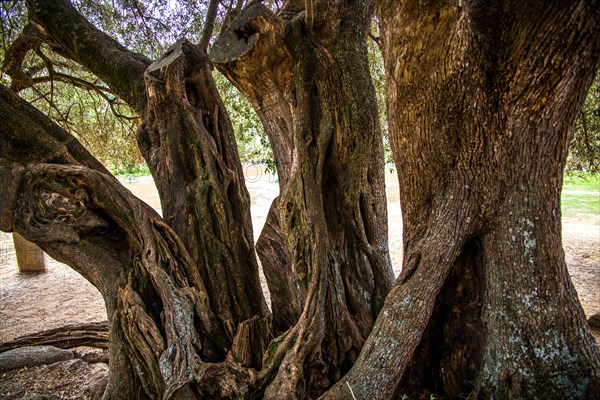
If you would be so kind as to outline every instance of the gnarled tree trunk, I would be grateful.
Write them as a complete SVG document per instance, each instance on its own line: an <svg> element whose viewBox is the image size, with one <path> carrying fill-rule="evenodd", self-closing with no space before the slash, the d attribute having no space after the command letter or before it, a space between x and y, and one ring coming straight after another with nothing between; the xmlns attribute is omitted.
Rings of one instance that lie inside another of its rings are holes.
<svg viewBox="0 0 600 400"><path fill-rule="evenodd" d="M598 65L600 16L597 1L557 2L438 2L427 4L414 1L381 1L378 5L387 75L388 107L391 140L399 175L404 227L404 268L353 370L323 398L346 398L349 384L359 398L387 399L393 396L427 390L453 398L593 398L598 392L600 377L600 357L567 271L561 245L560 196L563 169L575 120Z"/></svg>
<svg viewBox="0 0 600 400"><path fill-rule="evenodd" d="M266 124L280 111L287 113L273 122L287 124L284 131L269 128L282 181L282 193L272 212L273 243L282 256L282 274L290 286L274 296L279 305L291 298L295 314L276 330L290 329L268 346L269 318L258 282L248 202L230 124L210 76L210 67L203 50L183 40L174 45L164 57L155 62L131 53L91 25L65 1L29 2L30 22L35 28L35 40L20 43L48 43L55 51L86 66L128 102L143 118L137 138L160 192L165 220L132 196L71 137L9 93L1 92L12 119L37 126L35 133L47 143L25 158L18 158L18 129L3 137L3 165L8 191L2 200L8 210L2 229L18 231L55 257L74 266L103 293L109 317L111 370L105 397L192 398L237 398L241 397L304 398L322 393L351 367L369 333L393 278L388 253L381 140L372 86L368 76L365 40L374 3L362 0L355 4L316 2L313 28L307 30L302 19L283 20L260 6L248 8L232 26L246 27L245 18L266 17L266 29L276 28L276 37L286 80L282 92L287 102L282 109L267 107L261 111ZM66 151L48 138L55 131L70 146ZM300 15L302 11L289 2L285 11L290 18ZM253 35L242 28L238 42ZM266 81L281 78L275 73L264 75Z"/></svg>
<svg viewBox="0 0 600 400"><path fill-rule="evenodd" d="M271 141L280 183L280 195L271 208L266 226L257 244L266 278L274 293L286 295L274 300L274 319L281 330L292 327L285 335L296 343L285 359L274 382L266 391L265 398L281 398L295 392L298 397L318 395L342 376L354 362L374 322L392 281L392 273L387 247L387 212L385 202L382 137L378 126L376 103L368 69L366 42L373 2L315 2L315 16L313 28L309 29L289 1L282 11L288 20L276 15L260 4L244 10L223 33L211 50L211 60L250 100L264 124ZM277 300L293 299L280 305Z"/></svg>

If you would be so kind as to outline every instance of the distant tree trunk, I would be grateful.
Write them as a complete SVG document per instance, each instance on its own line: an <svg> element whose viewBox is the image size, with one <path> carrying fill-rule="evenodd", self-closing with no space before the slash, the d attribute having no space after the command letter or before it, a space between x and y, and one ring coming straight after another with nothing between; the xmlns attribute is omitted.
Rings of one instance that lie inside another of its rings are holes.
<svg viewBox="0 0 600 400"><path fill-rule="evenodd" d="M215 42L210 55L215 64L250 100L262 121L271 141L280 183L280 196L273 204L257 246L267 281L272 291L275 326L280 330L292 327L283 337L304 344L289 352L274 382L266 391L265 398L282 398L294 393L299 397L317 395L341 377L355 361L377 315L393 279L387 244L387 226L382 139L378 124L375 96L368 69L366 42L373 1L316 2L313 30L308 29L289 1L282 11L291 21L278 17L262 5L255 5L243 11Z"/></svg>
<svg viewBox="0 0 600 400"><path fill-rule="evenodd" d="M36 245L28 241L17 233L13 233L13 240L17 261L18 268L19 272L40 272L45 271L46 265L44 252Z"/></svg>
<svg viewBox="0 0 600 400"><path fill-rule="evenodd" d="M559 2L432 2L381 0L378 9L387 75L389 130L399 177L404 226L404 268L353 370L323 398L346 398L350 385L358 398L389 399L397 388L397 395L428 391L454 398L595 398L600 391L600 357L567 271L561 244L560 197L563 170L574 123L598 65L600 17L598 1Z"/></svg>

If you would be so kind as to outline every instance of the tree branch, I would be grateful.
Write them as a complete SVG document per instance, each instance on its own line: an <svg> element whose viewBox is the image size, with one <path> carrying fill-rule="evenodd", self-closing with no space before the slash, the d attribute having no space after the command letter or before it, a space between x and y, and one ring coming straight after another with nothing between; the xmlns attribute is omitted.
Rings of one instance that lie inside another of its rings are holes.
<svg viewBox="0 0 600 400"><path fill-rule="evenodd" d="M311 31L313 27L314 20L313 7L313 0L305 0L305 23L307 31Z"/></svg>
<svg viewBox="0 0 600 400"><path fill-rule="evenodd" d="M111 109L112 113L117 117L125 120L132 121L139 119L139 116L127 116L119 113L115 107L115 98L110 98L106 93L115 95L115 92L110 88L92 83L84 79L65 74L59 72L55 72L50 76L46 76L33 78L33 84L59 81L70 84L74 86L94 92L104 99Z"/></svg>
<svg viewBox="0 0 600 400"><path fill-rule="evenodd" d="M82 346L89 346L104 349L108 349L108 326L105 320L104 322L97 322L82 324L68 325L53 329L35 333L20 337L10 341L0 343L0 352L2 352L21 347L28 346L42 346L40 345L53 346L66 349Z"/></svg>
<svg viewBox="0 0 600 400"><path fill-rule="evenodd" d="M40 162L46 162L62 164L76 164L88 167L106 175L112 176L108 170L85 149L77 139L52 122L41 112L4 86L0 85L0 121L3 127L0 158L3 163L17 163L24 164ZM36 146L30 146L33 142Z"/></svg>
<svg viewBox="0 0 600 400"><path fill-rule="evenodd" d="M11 90L18 92L29 87L33 84L31 75L23 71L22 66L24 60L30 50L37 49L43 42L43 37L39 30L32 24L27 24L21 33L8 49L6 53L4 63L2 67L2 71L11 77Z"/></svg>
<svg viewBox="0 0 600 400"><path fill-rule="evenodd" d="M210 0L205 21L204 27L201 39L199 43L199 47L205 52L208 48L209 42L214 30L214 25L217 14L218 7L220 3L220 0Z"/></svg>
<svg viewBox="0 0 600 400"><path fill-rule="evenodd" d="M79 63L87 68L111 87L122 98L139 113L144 108L145 98L144 73L151 61L142 55L131 52L112 38L95 27L76 11L71 4L64 0L51 0L47 1L34 0L27 2L30 23L40 25L47 34L44 39L58 53Z"/></svg>

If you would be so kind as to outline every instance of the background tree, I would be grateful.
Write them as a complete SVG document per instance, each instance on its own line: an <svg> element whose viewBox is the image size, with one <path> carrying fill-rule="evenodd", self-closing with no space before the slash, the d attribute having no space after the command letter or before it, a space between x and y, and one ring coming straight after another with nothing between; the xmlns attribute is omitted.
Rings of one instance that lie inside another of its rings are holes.
<svg viewBox="0 0 600 400"><path fill-rule="evenodd" d="M600 76L597 75L589 91L576 124L575 133L571 142L567 164L567 171L573 173L585 173L598 174L600 171Z"/></svg>

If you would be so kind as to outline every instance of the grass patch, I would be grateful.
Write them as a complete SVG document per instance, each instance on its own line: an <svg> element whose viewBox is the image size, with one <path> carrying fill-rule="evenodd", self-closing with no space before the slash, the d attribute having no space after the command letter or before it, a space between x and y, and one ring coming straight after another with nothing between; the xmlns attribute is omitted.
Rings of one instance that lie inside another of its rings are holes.
<svg viewBox="0 0 600 400"><path fill-rule="evenodd" d="M600 175L595 176L591 175L566 175L563 180L563 190L570 191L581 191L600 192Z"/></svg>
<svg viewBox="0 0 600 400"><path fill-rule="evenodd" d="M114 168L109 168L110 172L117 177L124 180L126 179L137 178L145 176L150 176L151 174L149 169L144 163L139 165L132 165L121 167L118 171Z"/></svg>
<svg viewBox="0 0 600 400"><path fill-rule="evenodd" d="M600 217L600 176L583 175L585 176L565 176L563 183L563 192L561 196L561 208L563 217Z"/></svg>

